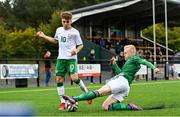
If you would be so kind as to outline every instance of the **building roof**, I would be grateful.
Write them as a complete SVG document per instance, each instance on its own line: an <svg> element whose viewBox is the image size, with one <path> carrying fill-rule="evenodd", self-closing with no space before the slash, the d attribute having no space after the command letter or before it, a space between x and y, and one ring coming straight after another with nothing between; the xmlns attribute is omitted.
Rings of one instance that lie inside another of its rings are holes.
<svg viewBox="0 0 180 117"><path fill-rule="evenodd" d="M73 22L75 22L82 18L90 16L90 17L93 16L101 14L103 14L105 17L110 15L122 17L122 19L126 20L129 22L136 22L136 25L140 25L144 24L146 26L152 24L152 0L113 0L111 1L95 5L82 8L78 9L72 10L73 16ZM180 19L180 0L167 0L167 5L168 19L171 20L175 20ZM164 0L155 0L156 21L157 22L163 22L164 20Z"/></svg>

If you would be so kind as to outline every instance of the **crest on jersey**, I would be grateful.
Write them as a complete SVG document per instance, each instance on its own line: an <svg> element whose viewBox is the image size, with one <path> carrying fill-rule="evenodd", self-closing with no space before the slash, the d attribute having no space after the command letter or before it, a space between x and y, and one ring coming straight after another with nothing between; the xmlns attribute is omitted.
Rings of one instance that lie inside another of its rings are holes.
<svg viewBox="0 0 180 117"><path fill-rule="evenodd" d="M74 69L74 65L72 63L70 66L70 71L72 72Z"/></svg>
<svg viewBox="0 0 180 117"><path fill-rule="evenodd" d="M68 34L68 39L72 39L76 37L75 36L74 34Z"/></svg>

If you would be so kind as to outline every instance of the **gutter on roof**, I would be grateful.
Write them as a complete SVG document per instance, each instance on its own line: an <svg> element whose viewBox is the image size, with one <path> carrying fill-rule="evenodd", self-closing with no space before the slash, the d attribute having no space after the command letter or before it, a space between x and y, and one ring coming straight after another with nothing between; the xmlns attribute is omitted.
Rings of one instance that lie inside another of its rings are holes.
<svg viewBox="0 0 180 117"><path fill-rule="evenodd" d="M109 6L115 5L121 3L123 3L129 1L133 1L131 0L113 0L108 2L107 2L94 5L81 8L73 10L72 9L72 14L74 14L86 11L91 11L91 10L103 8Z"/></svg>
<svg viewBox="0 0 180 117"><path fill-rule="evenodd" d="M167 2L176 4L180 4L180 0L167 0ZM160 1L164 2L164 0L162 0Z"/></svg>
<svg viewBox="0 0 180 117"><path fill-rule="evenodd" d="M173 2L180 5L180 0L167 0Z"/></svg>
<svg viewBox="0 0 180 117"><path fill-rule="evenodd" d="M107 4L109 5L105 7L100 6L100 5L92 10L88 10L93 8L94 7L88 8L90 7L84 7L86 8L79 10L83 12L78 13L74 13L73 16L72 21L73 23L82 17L83 17L95 14L102 13L104 12L113 10L122 8L127 7L141 1L142 0L130 0L132 1L124 2L122 4L122 2L118 4L116 4L112 3L115 5L109 4L111 5ZM127 1L125 0L118 0L118 2L121 1Z"/></svg>

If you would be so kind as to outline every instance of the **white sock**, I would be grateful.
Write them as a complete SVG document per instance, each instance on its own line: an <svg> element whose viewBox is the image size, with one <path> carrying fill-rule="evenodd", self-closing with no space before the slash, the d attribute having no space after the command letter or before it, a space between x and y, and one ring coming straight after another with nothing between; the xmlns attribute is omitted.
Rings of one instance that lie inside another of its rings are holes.
<svg viewBox="0 0 180 117"><path fill-rule="evenodd" d="M64 96L65 91L64 90L64 86L60 86L62 87L57 87L57 90L61 103L65 103L65 101L62 97L63 94Z"/></svg>
<svg viewBox="0 0 180 117"><path fill-rule="evenodd" d="M84 92L88 92L88 90L84 84L82 80L80 80L79 85L82 91L83 90Z"/></svg>

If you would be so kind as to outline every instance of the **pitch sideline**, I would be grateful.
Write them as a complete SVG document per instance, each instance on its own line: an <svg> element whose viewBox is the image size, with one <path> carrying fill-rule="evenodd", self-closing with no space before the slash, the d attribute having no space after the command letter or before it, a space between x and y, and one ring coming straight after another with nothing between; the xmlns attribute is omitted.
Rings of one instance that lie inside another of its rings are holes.
<svg viewBox="0 0 180 117"><path fill-rule="evenodd" d="M48 91L57 90L55 88L51 88L49 89L43 89L29 90L14 91L0 91L0 94L15 93L30 92L35 92L44 91ZM137 83L131 85L150 85L163 84L167 84L180 82L180 80L175 80L177 81L172 81L158 82L144 83ZM66 90L77 89L80 87L74 87L72 88L65 88ZM92 88L97 87L97 88L102 86L89 86L89 88Z"/></svg>

